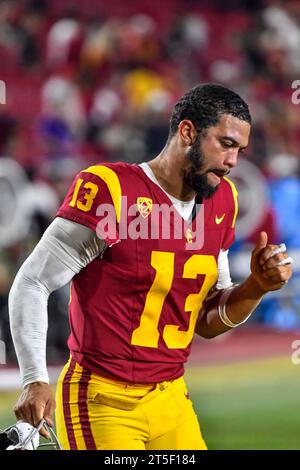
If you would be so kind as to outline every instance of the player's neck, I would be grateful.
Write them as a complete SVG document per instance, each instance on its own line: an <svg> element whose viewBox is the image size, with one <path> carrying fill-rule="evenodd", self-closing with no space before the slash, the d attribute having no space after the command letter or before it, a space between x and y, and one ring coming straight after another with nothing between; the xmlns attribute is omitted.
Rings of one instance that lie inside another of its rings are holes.
<svg viewBox="0 0 300 470"><path fill-rule="evenodd" d="M148 163L151 169L159 183L167 193L180 200L187 201L194 199L196 193L189 187L185 184L183 177L183 171L181 163L182 156L176 153L170 145L165 147L159 155Z"/></svg>

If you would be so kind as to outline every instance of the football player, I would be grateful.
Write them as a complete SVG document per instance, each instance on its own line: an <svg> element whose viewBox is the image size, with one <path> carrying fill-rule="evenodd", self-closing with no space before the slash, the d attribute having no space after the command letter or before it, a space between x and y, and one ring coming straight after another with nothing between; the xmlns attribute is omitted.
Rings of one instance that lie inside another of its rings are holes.
<svg viewBox="0 0 300 470"><path fill-rule="evenodd" d="M251 121L248 105L234 92L217 84L202 84L188 91L175 105L170 121L170 132L166 145L158 156L148 163L138 164L115 163L91 166L77 175L55 219L18 273L10 293L9 304L12 333L23 380L24 390L15 408L16 417L34 425L44 418L51 427L55 404L48 378L46 363L47 304L50 293L71 281L69 359L58 380L56 420L59 439L64 449L207 449L183 377L185 364L188 359L194 332L206 338L212 338L244 323L266 293L283 287L291 275L291 258L286 254L284 245L276 246L268 244L267 234L262 232L251 257L251 273L241 285L233 286L230 277L227 254L234 239L234 230L237 213L237 192L235 186L226 176L237 163L238 156L248 145Z"/></svg>

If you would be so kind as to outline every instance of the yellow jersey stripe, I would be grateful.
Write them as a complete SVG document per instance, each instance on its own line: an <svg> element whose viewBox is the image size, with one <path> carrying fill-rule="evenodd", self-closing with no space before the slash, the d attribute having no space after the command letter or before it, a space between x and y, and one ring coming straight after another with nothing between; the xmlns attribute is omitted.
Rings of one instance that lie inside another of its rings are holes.
<svg viewBox="0 0 300 470"><path fill-rule="evenodd" d="M238 212L238 192L235 185L231 180L226 177L222 178L225 179L229 184L231 188L234 202L235 208L233 219L231 227L232 229L235 225L236 219Z"/></svg>
<svg viewBox="0 0 300 470"><path fill-rule="evenodd" d="M121 214L121 198L122 194L120 182L118 177L116 173L111 169L105 166L101 165L92 166L82 171L85 172L91 173L97 176L104 181L107 186L111 196L114 206L116 213L116 218L118 223L120 222Z"/></svg>

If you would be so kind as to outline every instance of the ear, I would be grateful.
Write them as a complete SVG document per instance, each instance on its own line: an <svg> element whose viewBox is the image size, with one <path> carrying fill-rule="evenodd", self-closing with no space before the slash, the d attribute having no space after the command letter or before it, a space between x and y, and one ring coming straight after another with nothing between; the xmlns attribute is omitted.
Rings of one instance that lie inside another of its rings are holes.
<svg viewBox="0 0 300 470"><path fill-rule="evenodd" d="M178 128L178 134L180 139L184 145L185 146L191 146L194 142L196 138L197 132L194 125L192 121L187 119L184 119L179 123Z"/></svg>

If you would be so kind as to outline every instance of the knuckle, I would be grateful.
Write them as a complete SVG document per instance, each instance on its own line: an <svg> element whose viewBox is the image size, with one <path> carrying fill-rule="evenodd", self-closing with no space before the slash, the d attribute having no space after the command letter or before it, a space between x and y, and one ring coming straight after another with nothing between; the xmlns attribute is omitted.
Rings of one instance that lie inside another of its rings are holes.
<svg viewBox="0 0 300 470"><path fill-rule="evenodd" d="M21 406L20 411L24 414L26 414L30 412L30 407L28 403L24 403L22 407Z"/></svg>
<svg viewBox="0 0 300 470"><path fill-rule="evenodd" d="M263 250L262 255L263 256L268 256L272 251L270 247L268 246Z"/></svg>
<svg viewBox="0 0 300 470"><path fill-rule="evenodd" d="M267 269L274 268L276 265L272 259L269 259L266 263L265 265Z"/></svg>
<svg viewBox="0 0 300 470"><path fill-rule="evenodd" d="M17 405L15 405L13 409L14 413L19 413L21 411L21 407Z"/></svg>

